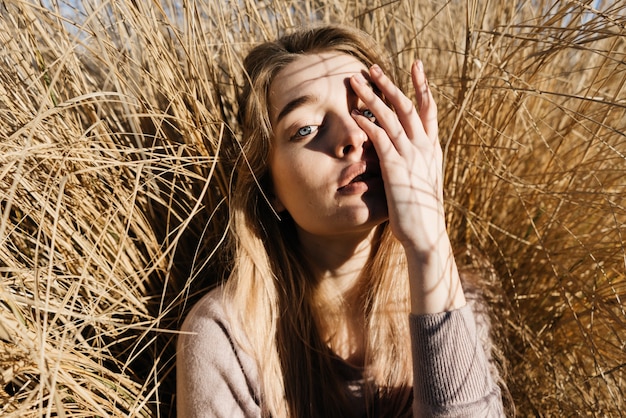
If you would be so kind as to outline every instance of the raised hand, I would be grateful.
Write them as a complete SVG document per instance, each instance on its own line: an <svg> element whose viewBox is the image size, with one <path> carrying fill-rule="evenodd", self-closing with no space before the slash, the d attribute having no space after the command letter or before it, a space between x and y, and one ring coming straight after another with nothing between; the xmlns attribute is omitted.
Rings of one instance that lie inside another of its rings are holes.
<svg viewBox="0 0 626 418"><path fill-rule="evenodd" d="M352 87L368 109L375 115L377 124L362 115L355 114L355 118L373 143L379 158L385 187L391 227L397 238L405 245L424 251L430 250L435 243L444 225L442 181L442 153L438 138L437 109L427 84L422 65L418 60L412 67L412 80L416 91L419 113L410 99L375 65L370 70L370 79L380 89L389 104L384 102L372 89L361 74L352 77Z"/></svg>
<svg viewBox="0 0 626 418"><path fill-rule="evenodd" d="M369 69L370 81L377 86L387 103L376 94L363 75L357 74L351 78L351 86L364 104L376 117L376 123L357 112L353 112L353 116L372 142L378 155L386 193L390 225L394 234L406 249L411 281L411 294L414 313L436 312L461 306L465 303L445 224L443 197L442 151L438 139L437 109L428 85L421 61L417 61L411 68L412 83L415 88L418 108L375 64Z"/></svg>

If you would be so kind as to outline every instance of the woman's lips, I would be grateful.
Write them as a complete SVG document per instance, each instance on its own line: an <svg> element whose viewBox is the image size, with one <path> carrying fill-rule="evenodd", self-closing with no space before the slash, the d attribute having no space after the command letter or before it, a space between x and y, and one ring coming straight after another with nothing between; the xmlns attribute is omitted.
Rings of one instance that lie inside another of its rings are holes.
<svg viewBox="0 0 626 418"><path fill-rule="evenodd" d="M377 163L360 162L360 163L351 165L344 169L339 180L341 185L338 189L338 191L344 194L350 194L368 191L377 182L383 183L380 174L380 169Z"/></svg>

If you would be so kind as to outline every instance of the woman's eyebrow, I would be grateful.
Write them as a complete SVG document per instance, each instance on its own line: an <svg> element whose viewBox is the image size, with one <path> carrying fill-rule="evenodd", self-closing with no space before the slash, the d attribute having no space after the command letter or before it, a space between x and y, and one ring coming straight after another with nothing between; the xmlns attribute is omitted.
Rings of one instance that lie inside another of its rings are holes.
<svg viewBox="0 0 626 418"><path fill-rule="evenodd" d="M317 97L313 95L305 95L296 98L287 103L279 113L276 119L276 125L287 115L299 107L304 105L308 103L317 102Z"/></svg>

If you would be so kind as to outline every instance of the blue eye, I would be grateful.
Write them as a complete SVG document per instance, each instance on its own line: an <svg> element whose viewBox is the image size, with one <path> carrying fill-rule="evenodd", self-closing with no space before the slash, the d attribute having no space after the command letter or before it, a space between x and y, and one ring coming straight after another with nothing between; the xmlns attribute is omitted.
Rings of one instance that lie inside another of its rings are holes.
<svg viewBox="0 0 626 418"><path fill-rule="evenodd" d="M368 109L364 109L362 112L362 115L371 120L375 120L375 117L372 111Z"/></svg>
<svg viewBox="0 0 626 418"><path fill-rule="evenodd" d="M319 127L314 125L307 125L298 129L292 139L296 139L308 136L317 131Z"/></svg>
<svg viewBox="0 0 626 418"><path fill-rule="evenodd" d="M310 134L311 132L312 134L313 128L310 126L306 126L301 128L296 133L300 136L305 136Z"/></svg>

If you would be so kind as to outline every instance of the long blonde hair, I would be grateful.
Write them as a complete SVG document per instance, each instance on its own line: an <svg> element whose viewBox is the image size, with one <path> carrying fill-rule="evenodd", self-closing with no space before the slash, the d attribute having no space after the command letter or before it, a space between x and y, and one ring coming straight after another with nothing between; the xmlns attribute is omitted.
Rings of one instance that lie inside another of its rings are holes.
<svg viewBox="0 0 626 418"><path fill-rule="evenodd" d="M235 336L256 359L259 369L263 416L286 417L345 417L347 397L337 372L332 353L319 334L316 324L318 302L311 273L299 252L293 220L287 215L279 218L270 205L271 184L268 169L268 157L271 150L272 130L268 114L268 92L275 75L284 67L302 55L317 52L336 51L352 55L368 66L376 63L385 69L389 67L375 41L361 31L338 26L324 26L299 30L272 42L263 43L251 50L244 62L246 80L239 99L239 120L242 131L241 142L236 143L230 154L233 175L229 200L231 228L230 253L233 260L233 267L224 292L229 301L232 319L243 334ZM410 414L412 374L408 328L408 282L403 252L385 223L378 227L376 245L363 274L364 282L361 297L366 326L366 350L364 378L368 383L365 398L369 409L375 404L386 406L385 414L396 417Z"/></svg>

